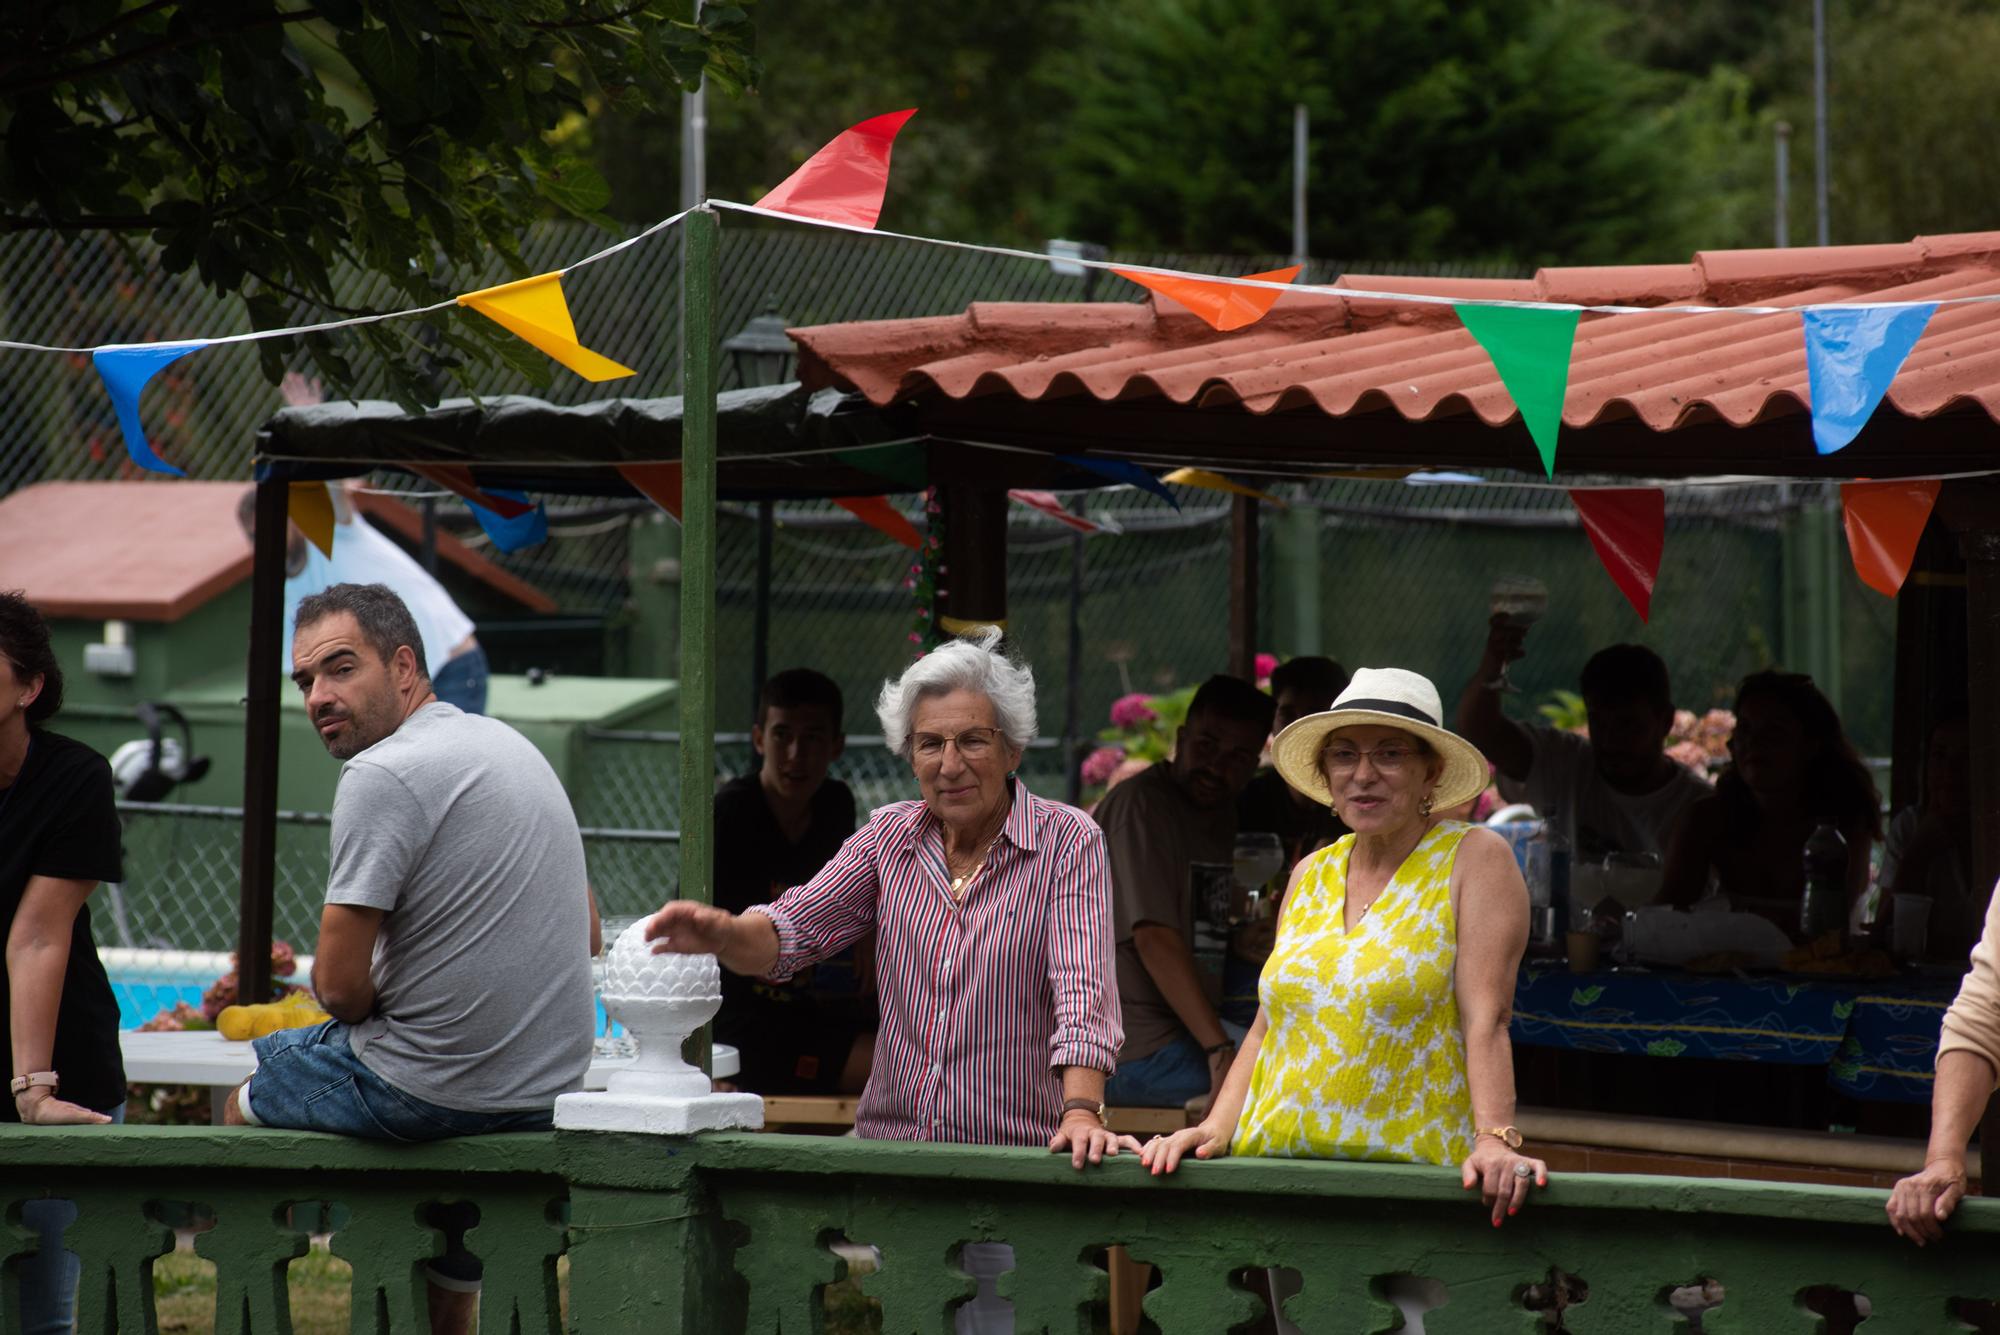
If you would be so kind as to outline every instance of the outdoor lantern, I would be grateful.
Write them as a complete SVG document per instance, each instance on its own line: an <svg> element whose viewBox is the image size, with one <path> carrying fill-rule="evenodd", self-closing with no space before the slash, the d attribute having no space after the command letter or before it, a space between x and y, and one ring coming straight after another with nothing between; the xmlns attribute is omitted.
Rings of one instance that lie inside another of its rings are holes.
<svg viewBox="0 0 2000 1335"><path fill-rule="evenodd" d="M790 376L794 347L786 331L788 321L778 313L775 298L768 298L763 312L749 321L743 329L722 343L738 385L744 387L765 386L783 383Z"/></svg>

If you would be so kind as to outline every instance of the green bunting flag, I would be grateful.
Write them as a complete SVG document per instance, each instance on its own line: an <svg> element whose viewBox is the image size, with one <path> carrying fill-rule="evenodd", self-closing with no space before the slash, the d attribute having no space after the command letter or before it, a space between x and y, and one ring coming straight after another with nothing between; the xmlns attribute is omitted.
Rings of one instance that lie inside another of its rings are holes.
<svg viewBox="0 0 2000 1335"><path fill-rule="evenodd" d="M1560 428L1571 355L1579 311L1517 307L1461 305L1456 310L1462 322L1487 353L1536 444L1548 475L1553 476L1558 433Z"/></svg>
<svg viewBox="0 0 2000 1335"><path fill-rule="evenodd" d="M900 490L921 490L929 484L928 458L924 447L915 444L900 443L836 451L834 457L844 464L899 484Z"/></svg>

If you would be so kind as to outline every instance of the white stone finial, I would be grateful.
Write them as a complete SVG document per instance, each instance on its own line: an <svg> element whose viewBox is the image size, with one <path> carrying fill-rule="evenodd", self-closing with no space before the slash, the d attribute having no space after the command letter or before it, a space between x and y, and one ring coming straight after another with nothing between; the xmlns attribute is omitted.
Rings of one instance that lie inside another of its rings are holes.
<svg viewBox="0 0 2000 1335"><path fill-rule="evenodd" d="M624 1026L636 1042L637 1054L632 1067L611 1074L607 1091L564 1094L555 1103L555 1124L558 1129L685 1134L701 1130L762 1127L762 1100L754 1094L716 1094L708 1077L681 1057L685 1040L717 1013L721 1006L720 971L715 956L654 953L645 936L645 918L628 926L612 945L605 962L602 997L607 1015Z"/></svg>

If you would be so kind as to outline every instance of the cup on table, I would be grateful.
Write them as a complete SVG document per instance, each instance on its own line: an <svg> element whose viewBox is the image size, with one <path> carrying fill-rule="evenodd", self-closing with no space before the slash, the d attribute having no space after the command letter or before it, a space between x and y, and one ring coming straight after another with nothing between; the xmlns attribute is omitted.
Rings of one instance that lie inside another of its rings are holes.
<svg viewBox="0 0 2000 1335"><path fill-rule="evenodd" d="M1584 930L1569 930L1566 934L1567 958L1571 972L1593 972L1600 966L1600 942L1594 931Z"/></svg>
<svg viewBox="0 0 2000 1335"><path fill-rule="evenodd" d="M1922 956L1926 952L1928 921L1932 908L1932 899L1926 895L1898 894L1893 897L1893 910L1891 934L1891 947L1894 954L1904 958L1914 958Z"/></svg>

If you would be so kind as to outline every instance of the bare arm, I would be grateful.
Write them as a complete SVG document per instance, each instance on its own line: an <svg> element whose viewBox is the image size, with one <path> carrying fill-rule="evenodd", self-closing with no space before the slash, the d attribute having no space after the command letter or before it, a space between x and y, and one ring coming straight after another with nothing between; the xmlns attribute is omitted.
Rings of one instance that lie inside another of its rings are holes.
<svg viewBox="0 0 2000 1335"><path fill-rule="evenodd" d="M1505 842L1488 831L1474 829L1459 844L1451 878L1458 933L1454 985L1465 1049L1468 1090L1477 1129L1472 1152L1461 1169L1465 1186L1480 1185L1496 1226L1525 1201L1529 1180L1545 1180L1545 1166L1532 1159L1530 1176L1515 1175L1513 1163L1524 1159L1487 1131L1512 1126L1515 1115L1515 1087L1509 1026L1517 973L1527 940L1528 894L1515 860Z"/></svg>
<svg viewBox="0 0 2000 1335"><path fill-rule="evenodd" d="M9 931L5 951L10 1013L10 1036L14 1075L50 1070L55 1032L75 920L97 882L31 875ZM46 1087L34 1087L15 1097L16 1112L24 1123L105 1123L110 1118L65 1100Z"/></svg>
<svg viewBox="0 0 2000 1335"><path fill-rule="evenodd" d="M715 954L722 966L736 973L757 977L767 976L778 961L781 943L771 918L754 911L736 915L713 906L679 899L666 904L647 923L645 937L654 944L654 953Z"/></svg>
<svg viewBox="0 0 2000 1335"><path fill-rule="evenodd" d="M1521 657L1525 631L1496 614L1489 624L1489 635L1478 666L1463 690L1457 706L1455 720L1458 731L1480 749L1502 774L1517 781L1527 779L1532 766L1533 746L1528 731L1503 713L1499 694L1488 685L1499 676L1506 663Z"/></svg>
<svg viewBox="0 0 2000 1335"><path fill-rule="evenodd" d="M586 883L586 897L589 921L588 931L590 954L594 957L602 953L602 922L598 904L592 887Z"/></svg>
<svg viewBox="0 0 2000 1335"><path fill-rule="evenodd" d="M330 904L324 907L312 977L313 992L323 1010L347 1025L358 1024L374 1013L377 998L371 971L373 954L384 912L380 909L348 904Z"/></svg>
<svg viewBox="0 0 2000 1335"><path fill-rule="evenodd" d="M1134 926L1133 942L1142 963L1178 1018L1200 1046L1206 1049L1227 1041L1214 1007L1210 1003L1189 942L1175 929L1156 923L1142 922Z"/></svg>
<svg viewBox="0 0 2000 1335"><path fill-rule="evenodd" d="M1961 1049L1944 1052L1937 1061L1933 1094L1932 1127L1923 1170L1897 1183L1885 1208L1895 1232L1920 1245L1942 1238L1942 1222L1949 1217L1966 1191L1966 1152L1970 1136L1978 1126L1996 1082L1995 1068L1984 1056L1970 1050Z"/></svg>

